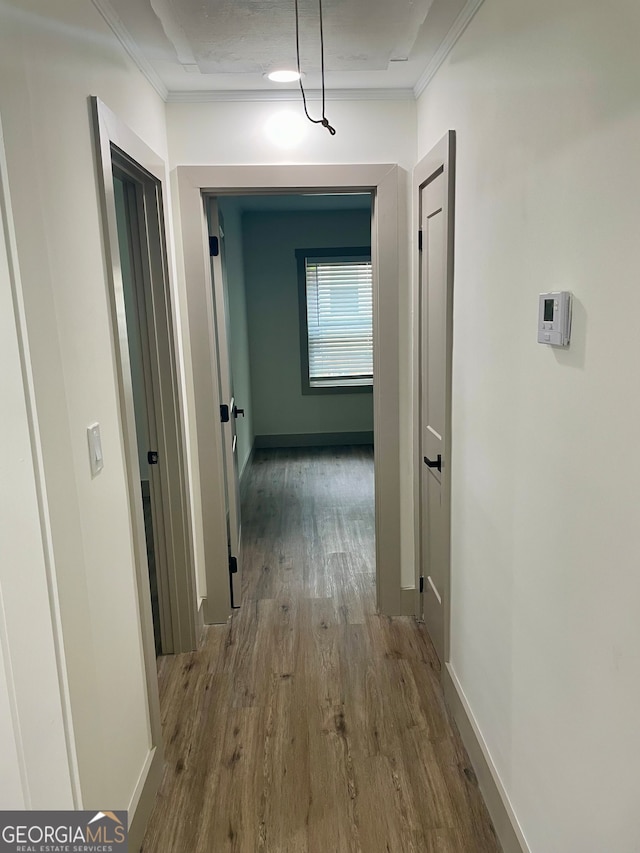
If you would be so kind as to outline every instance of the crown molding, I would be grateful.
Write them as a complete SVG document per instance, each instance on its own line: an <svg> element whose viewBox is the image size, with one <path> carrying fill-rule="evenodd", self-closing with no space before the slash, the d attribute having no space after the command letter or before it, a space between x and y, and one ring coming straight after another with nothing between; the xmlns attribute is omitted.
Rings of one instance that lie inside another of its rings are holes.
<svg viewBox="0 0 640 853"><path fill-rule="evenodd" d="M102 16L120 42L126 52L154 89L166 103L248 102L272 102L297 100L298 89L212 90L170 91L152 66L142 54L133 38L108 0L92 0L93 4ZM423 93L482 4L484 0L468 0L433 57L423 72L413 88L341 89L329 89L326 94L327 101L370 101L415 100ZM318 89L306 92L308 100L320 100L322 94Z"/></svg>
<svg viewBox="0 0 640 853"><path fill-rule="evenodd" d="M167 88L153 67L140 52L136 43L120 18L108 0L92 0L93 4L102 16L120 42L126 52L160 97L166 102L169 93Z"/></svg>
<svg viewBox="0 0 640 853"><path fill-rule="evenodd" d="M415 85L413 92L416 99L423 93L445 60L460 37L463 33L482 4L484 0L468 0L461 11L432 59L427 66Z"/></svg>
<svg viewBox="0 0 640 853"><path fill-rule="evenodd" d="M262 89L258 90L216 90L170 91L166 99L168 103L242 102L260 102L297 101L300 97L300 89ZM376 101L415 100L413 88L401 89L328 89L326 93L326 101ZM320 90L304 90L308 101L316 101L321 100L322 94Z"/></svg>

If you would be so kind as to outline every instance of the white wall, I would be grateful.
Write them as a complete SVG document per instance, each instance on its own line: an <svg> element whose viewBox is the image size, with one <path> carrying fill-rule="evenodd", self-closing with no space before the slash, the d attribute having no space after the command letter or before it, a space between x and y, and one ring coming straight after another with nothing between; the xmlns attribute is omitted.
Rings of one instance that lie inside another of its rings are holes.
<svg viewBox="0 0 640 853"><path fill-rule="evenodd" d="M9 177L14 191L14 211L51 519L51 524L83 804L90 808L127 808L148 755L150 739L130 526L117 397L95 163L88 96L95 93L160 154L166 153L164 105L131 63L92 4L75 0L48 0L44 17L40 1L23 0L0 5L0 114L4 120ZM90 475L85 426L95 421L101 424L105 468L94 480ZM51 807L60 798L53 781L48 781Z"/></svg>
<svg viewBox="0 0 640 853"><path fill-rule="evenodd" d="M295 93L293 101L257 102L172 103L167 104L168 135L171 167L179 165L272 164L303 163L396 163L410 173L416 163L416 104L413 100L343 101L327 100L327 115L338 133L332 137L324 128L312 125L304 119L299 96ZM410 285L408 281L397 283L402 326L400 330L400 359L402 367L400 378L401 471L403 546L401 558L403 586L413 587L415 578L413 539L413 459L411 418L406 416L412 405L412 342L411 321L412 303ZM309 105L312 115L316 114L320 102L311 99Z"/></svg>
<svg viewBox="0 0 640 853"><path fill-rule="evenodd" d="M373 430L373 393L303 395L301 365L297 249L371 246L371 215L369 210L337 210L333 211L247 212L242 217L251 368L253 383L252 403L255 433L260 436L332 432L368 432Z"/></svg>
<svg viewBox="0 0 640 853"><path fill-rule="evenodd" d="M28 347L25 336L20 275L14 236L2 134L0 126L0 393L2 404L0 423L0 756L0 809L74 808L75 763L65 718L68 714L63 656L60 651L59 630L50 610L50 587L54 583L56 567L51 552L40 459L40 438L33 403Z"/></svg>
<svg viewBox="0 0 640 853"><path fill-rule="evenodd" d="M640 386L638 375L640 240L640 81L637 46L640 7L635 0L615 0L607 5L578 2L487 0L419 102L419 155L423 155L451 127L458 133L454 334L452 564L452 663L533 853L636 853L640 848L637 766L640 755L640 662L639 483ZM573 340L566 353L536 344L537 294L555 288L575 293Z"/></svg>
<svg viewBox="0 0 640 853"><path fill-rule="evenodd" d="M168 132L171 165L307 163L396 163L411 171L415 162L415 102L408 100L378 101L327 101L327 115L338 132L333 137L322 127L310 124L304 117L299 95L294 94L292 101L256 102L168 103L167 108ZM309 109L314 116L320 106L318 101L309 100Z"/></svg>

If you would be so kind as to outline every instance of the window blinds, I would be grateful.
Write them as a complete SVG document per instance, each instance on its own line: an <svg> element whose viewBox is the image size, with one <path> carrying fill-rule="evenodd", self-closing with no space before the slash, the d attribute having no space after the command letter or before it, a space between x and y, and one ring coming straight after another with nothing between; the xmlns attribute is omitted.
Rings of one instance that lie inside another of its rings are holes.
<svg viewBox="0 0 640 853"><path fill-rule="evenodd" d="M340 258L306 258L306 287L309 375L310 383L333 379L342 380L371 378L373 373L372 320L372 271L370 258L360 257Z"/></svg>

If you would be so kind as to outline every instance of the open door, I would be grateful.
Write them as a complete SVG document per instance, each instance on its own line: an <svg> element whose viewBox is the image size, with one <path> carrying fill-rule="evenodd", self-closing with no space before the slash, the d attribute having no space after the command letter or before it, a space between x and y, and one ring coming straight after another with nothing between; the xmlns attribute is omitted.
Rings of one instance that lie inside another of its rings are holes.
<svg viewBox="0 0 640 853"><path fill-rule="evenodd" d="M225 485L231 604L232 608L239 607L241 599L241 522L237 449L236 421L239 416L244 416L244 409L238 407L234 394L229 344L230 340L229 306L224 249L224 229L216 198L208 198L208 209L211 267L217 348L218 377L221 403L220 421L225 468Z"/></svg>
<svg viewBox="0 0 640 853"><path fill-rule="evenodd" d="M151 278L145 267L145 258L149 253L145 231L142 224L144 213L144 188L142 183L114 162L113 166L114 190L131 378L146 542L156 655L172 653L174 649L171 605L169 560L165 537L166 526L158 461L159 455L157 381L153 374L154 355L153 348L154 330L151 313Z"/></svg>
<svg viewBox="0 0 640 853"><path fill-rule="evenodd" d="M449 657L450 543L452 330L453 298L453 249L454 135L451 131L417 167L420 227L420 336L420 515L422 611L427 628L441 663L446 663Z"/></svg>

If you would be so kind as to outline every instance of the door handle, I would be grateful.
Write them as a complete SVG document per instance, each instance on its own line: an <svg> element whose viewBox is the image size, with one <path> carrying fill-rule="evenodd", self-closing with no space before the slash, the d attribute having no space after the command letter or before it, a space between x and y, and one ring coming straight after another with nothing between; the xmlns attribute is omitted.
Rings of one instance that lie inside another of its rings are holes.
<svg viewBox="0 0 640 853"><path fill-rule="evenodd" d="M441 454L438 454L436 461L429 460L428 457L424 456L424 462L428 468L436 468L440 473L442 470L442 458Z"/></svg>
<svg viewBox="0 0 640 853"><path fill-rule="evenodd" d="M233 413L235 418L237 419L240 415L243 417L245 416L245 410L237 407L238 406L234 406Z"/></svg>

